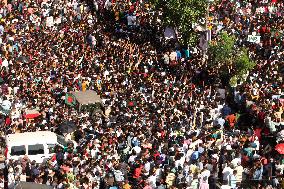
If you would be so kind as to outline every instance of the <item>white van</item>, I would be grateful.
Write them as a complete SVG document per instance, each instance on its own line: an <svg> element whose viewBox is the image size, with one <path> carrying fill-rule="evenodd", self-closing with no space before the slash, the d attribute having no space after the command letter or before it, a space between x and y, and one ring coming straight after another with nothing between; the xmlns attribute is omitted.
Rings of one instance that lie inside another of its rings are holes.
<svg viewBox="0 0 284 189"><path fill-rule="evenodd" d="M39 131L35 132L30 132L22 133L10 134L6 136L6 141L7 149L6 156L8 160L11 159L18 160L19 158L23 158L26 154L32 162L34 159L37 163L41 163L45 161L53 155L53 148L57 145L61 146L62 147L67 146L67 142L65 140L63 136L61 136L49 131Z"/></svg>

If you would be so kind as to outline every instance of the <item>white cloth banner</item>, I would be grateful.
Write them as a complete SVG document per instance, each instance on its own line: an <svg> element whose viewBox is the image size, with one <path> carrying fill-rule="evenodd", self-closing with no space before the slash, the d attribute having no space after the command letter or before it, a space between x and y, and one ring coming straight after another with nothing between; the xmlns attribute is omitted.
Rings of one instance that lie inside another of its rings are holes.
<svg viewBox="0 0 284 189"><path fill-rule="evenodd" d="M260 43L261 36L253 35L248 35L248 41L254 43Z"/></svg>

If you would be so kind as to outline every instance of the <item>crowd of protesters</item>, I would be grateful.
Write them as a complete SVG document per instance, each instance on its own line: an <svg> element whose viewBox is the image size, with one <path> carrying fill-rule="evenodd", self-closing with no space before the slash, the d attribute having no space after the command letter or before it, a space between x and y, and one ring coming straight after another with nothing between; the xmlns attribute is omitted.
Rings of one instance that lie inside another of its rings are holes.
<svg viewBox="0 0 284 189"><path fill-rule="evenodd" d="M245 1L235 0L231 1L225 0L209 8L213 16L212 41L222 30L237 37L237 45L249 47L250 55L258 65L249 74L246 80L233 89L229 87L226 78L219 78L216 71L208 67L202 53L195 47L185 48L171 42L166 46L162 46L161 29L158 22L160 13L152 10L151 6L147 0L110 1L88 4L74 0L26 0L22 1L8 0L0 3L1 96L2 103L10 101L11 109L10 114L1 116L1 134L4 139L7 134L45 130L54 131L65 120L73 121L78 127L72 137L78 146L70 144L66 149L57 148L53 157L41 165L29 160L28 156L18 160L6 160L7 180L3 170L0 175L0 188L4 188L5 180L9 189L13 188L17 182L24 181L50 185L57 189L140 189L157 189L176 188L180 189L249 188L284 188L284 157L275 150L274 146L284 140L280 134L283 127L283 41L283 2L275 0L262 1L250 0ZM64 103L65 96L69 91L95 90L101 97L105 107L109 112L109 116L95 117L85 111L79 112ZM24 116L25 109L36 109L40 112L41 116L33 120L26 120ZM251 43L246 41L247 35L253 32L261 36L261 43Z"/></svg>

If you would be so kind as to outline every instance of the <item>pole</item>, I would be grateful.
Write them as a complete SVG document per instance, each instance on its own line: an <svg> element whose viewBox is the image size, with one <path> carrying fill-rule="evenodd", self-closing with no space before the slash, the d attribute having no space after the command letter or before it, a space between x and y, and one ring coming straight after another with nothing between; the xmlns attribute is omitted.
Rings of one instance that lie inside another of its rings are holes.
<svg viewBox="0 0 284 189"><path fill-rule="evenodd" d="M208 24L212 24L212 23L211 19L209 22L208 20L210 17L209 18L210 14L209 16L210 10L211 0L208 0L207 8L206 17L206 39L207 41L211 41L211 39L212 33L211 28L208 28Z"/></svg>
<svg viewBox="0 0 284 189"><path fill-rule="evenodd" d="M206 13L206 23L205 21L206 27L206 31L205 29L206 33L206 39L208 42L209 38L208 31L209 30L208 26L209 22L208 24L209 12L209 6L210 0L208 0L207 4Z"/></svg>

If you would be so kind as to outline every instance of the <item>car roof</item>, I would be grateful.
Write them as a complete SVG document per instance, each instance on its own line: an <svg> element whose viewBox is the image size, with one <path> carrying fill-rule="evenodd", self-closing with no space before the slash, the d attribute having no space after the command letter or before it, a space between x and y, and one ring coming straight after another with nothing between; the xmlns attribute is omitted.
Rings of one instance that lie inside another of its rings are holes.
<svg viewBox="0 0 284 189"><path fill-rule="evenodd" d="M55 133L48 131L38 131L36 132L28 132L22 133L10 134L6 136L6 142L7 146L18 146L22 145L41 144L53 144L57 143L57 136Z"/></svg>

